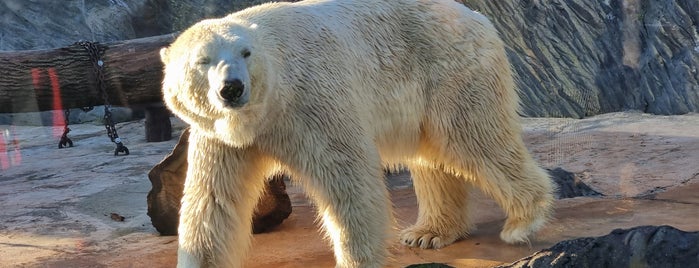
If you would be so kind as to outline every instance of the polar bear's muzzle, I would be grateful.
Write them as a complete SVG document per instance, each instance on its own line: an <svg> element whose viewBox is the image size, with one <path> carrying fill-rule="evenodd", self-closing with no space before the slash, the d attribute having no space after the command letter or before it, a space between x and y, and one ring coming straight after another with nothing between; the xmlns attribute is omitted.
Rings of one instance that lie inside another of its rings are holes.
<svg viewBox="0 0 699 268"><path fill-rule="evenodd" d="M209 68L208 75L209 89L207 96L212 104L220 109L233 108L239 108L243 106L249 101L250 95L250 83L247 69L244 62L235 62L232 64L227 63L227 61L221 61L214 67Z"/></svg>
<svg viewBox="0 0 699 268"><path fill-rule="evenodd" d="M233 79L224 81L223 85L219 93L219 97L225 101L229 105L234 106L238 106L245 90L245 87L243 83L240 79Z"/></svg>

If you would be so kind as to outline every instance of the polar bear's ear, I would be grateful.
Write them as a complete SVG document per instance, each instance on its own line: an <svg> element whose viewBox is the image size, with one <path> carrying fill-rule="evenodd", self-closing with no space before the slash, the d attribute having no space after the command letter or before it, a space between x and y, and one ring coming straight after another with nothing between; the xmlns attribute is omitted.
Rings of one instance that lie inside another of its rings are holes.
<svg viewBox="0 0 699 268"><path fill-rule="evenodd" d="M164 47L159 51L161 60L164 64L167 64L168 62L168 56L169 52L167 47Z"/></svg>

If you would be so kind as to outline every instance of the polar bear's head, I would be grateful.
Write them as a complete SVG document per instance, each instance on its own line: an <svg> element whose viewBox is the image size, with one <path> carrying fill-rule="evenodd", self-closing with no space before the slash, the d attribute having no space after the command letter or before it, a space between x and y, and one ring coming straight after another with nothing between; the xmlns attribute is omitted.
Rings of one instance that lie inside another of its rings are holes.
<svg viewBox="0 0 699 268"><path fill-rule="evenodd" d="M245 131L246 125L251 124L258 115L254 115L249 107L255 84L251 78L250 68L254 63L255 53L250 34L256 26L235 21L220 19L202 21L183 32L169 47L161 49L160 54L164 66L163 95L166 103L172 111L191 125L217 136L228 135L222 140L237 144L251 138L236 132Z"/></svg>

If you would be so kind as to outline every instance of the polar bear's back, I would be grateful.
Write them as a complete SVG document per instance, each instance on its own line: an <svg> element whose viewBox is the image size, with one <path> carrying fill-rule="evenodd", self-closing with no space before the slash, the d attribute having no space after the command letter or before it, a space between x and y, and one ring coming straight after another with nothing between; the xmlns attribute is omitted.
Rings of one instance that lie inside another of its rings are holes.
<svg viewBox="0 0 699 268"><path fill-rule="evenodd" d="M496 107L508 107L510 114L516 113L517 99L502 42L493 26L486 17L452 0L414 0L392 1L370 0L314 0L295 3L273 3L250 8L229 16L256 24L260 34L254 43L259 45L279 69L278 75L281 86L275 87L285 91L280 95L302 97L344 111L355 120L363 121L367 130L373 132L379 144L394 148L395 143L413 143L417 141L421 124L433 109L451 109L448 113L466 115L469 107L484 105ZM480 77L492 77L492 81L502 84L487 88L463 86ZM399 135L403 140L394 140Z"/></svg>
<svg viewBox="0 0 699 268"><path fill-rule="evenodd" d="M479 54L479 49L500 49L502 45L496 31L487 18L452 0L410 0L400 1L354 0L309 0L295 3L271 3L250 8L232 15L259 25L266 35L261 42L268 43L282 54L282 60L335 59L342 61L347 70L367 69L359 75L365 78L368 73L383 75L388 69L403 75L417 75L442 68L451 68L455 66L440 66L441 61L454 62L454 58L461 58L465 62L473 61Z"/></svg>
<svg viewBox="0 0 699 268"><path fill-rule="evenodd" d="M247 9L232 16L257 24L263 34L258 42L265 43L264 47L276 57L270 57L282 63L293 64L292 68L282 70L306 68L302 73L318 75L332 74L336 81L338 73L352 81L365 81L385 88L383 81L387 76L405 80L425 80L437 73L457 69L463 66L454 66L454 62L462 62L464 66L471 65L487 50L503 48L495 30L487 18L452 0L411 0L404 1L360 0L308 0L295 3L270 3Z"/></svg>

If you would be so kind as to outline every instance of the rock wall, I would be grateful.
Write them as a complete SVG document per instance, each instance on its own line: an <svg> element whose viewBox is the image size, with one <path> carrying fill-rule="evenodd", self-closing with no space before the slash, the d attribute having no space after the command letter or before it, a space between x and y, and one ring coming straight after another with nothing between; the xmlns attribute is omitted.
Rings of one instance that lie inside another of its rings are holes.
<svg viewBox="0 0 699 268"><path fill-rule="evenodd" d="M523 101L523 113L528 116L583 117L603 113L633 109L656 114L680 114L699 111L699 31L699 1L675 0L660 1L648 0L534 0L506 1L464 0L466 5L485 14L492 19L507 44L509 56L516 71Z"/></svg>
<svg viewBox="0 0 699 268"><path fill-rule="evenodd" d="M156 18L166 10L159 6L157 0L97 0L91 1L77 0L49 1L5 0L0 2L0 51L24 50L60 47L68 45L80 40L99 41L110 41L128 39L155 34L168 30L169 25L165 25Z"/></svg>
<svg viewBox="0 0 699 268"><path fill-rule="evenodd" d="M573 117L577 118L615 111L634 110L657 114L680 114L699 111L699 1L681 0L656 1L652 0L523 0L509 1L463 0L464 4L483 13L492 19L507 44L509 56L516 72L523 102L522 115L538 117ZM50 1L0 0L0 50L24 50L65 46L79 40L85 40L105 42L163 34L178 31L203 18L217 17L266 0L225 1L221 0L81 0Z"/></svg>
<svg viewBox="0 0 699 268"><path fill-rule="evenodd" d="M80 40L104 42L130 39L165 34L181 30L203 18L218 17L240 9L267 1L259 0L98 0L73 0L51 1L23 0L2 0L0 4L0 51L10 51L51 48L66 46Z"/></svg>

